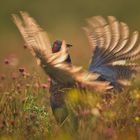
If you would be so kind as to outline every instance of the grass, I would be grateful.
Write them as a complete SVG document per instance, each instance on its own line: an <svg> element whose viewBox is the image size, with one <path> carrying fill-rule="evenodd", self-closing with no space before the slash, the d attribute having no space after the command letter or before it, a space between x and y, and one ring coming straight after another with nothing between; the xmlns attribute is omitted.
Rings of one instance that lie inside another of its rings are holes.
<svg viewBox="0 0 140 140"><path fill-rule="evenodd" d="M6 72L0 76L0 139L4 140L19 139L44 139L55 140L53 139L62 140L71 140L75 139L84 140L124 140L139 140L140 138L140 90L138 86L139 81L133 82L133 87L130 88L121 93L112 93L110 97L110 95L99 94L94 92L84 92L77 89L72 89L67 93L66 98L66 103L69 113L69 115L62 124L58 124L55 120L50 107L49 98L50 95L48 90L49 84L49 80L42 83L42 79L35 73L32 74L26 71L25 68L16 68L14 69L8 64Z"/></svg>

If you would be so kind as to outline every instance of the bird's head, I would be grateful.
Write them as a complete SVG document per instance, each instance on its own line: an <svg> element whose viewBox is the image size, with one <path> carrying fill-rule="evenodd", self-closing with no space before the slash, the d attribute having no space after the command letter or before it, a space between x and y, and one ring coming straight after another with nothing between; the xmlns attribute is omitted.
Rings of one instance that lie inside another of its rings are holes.
<svg viewBox="0 0 140 140"><path fill-rule="evenodd" d="M60 51L62 43L63 42L59 40L55 40L57 41L54 41L52 48L52 52L55 53ZM66 60L67 63L71 63L71 59L69 54ZM66 44L67 45L65 46L69 48L73 46L70 44Z"/></svg>

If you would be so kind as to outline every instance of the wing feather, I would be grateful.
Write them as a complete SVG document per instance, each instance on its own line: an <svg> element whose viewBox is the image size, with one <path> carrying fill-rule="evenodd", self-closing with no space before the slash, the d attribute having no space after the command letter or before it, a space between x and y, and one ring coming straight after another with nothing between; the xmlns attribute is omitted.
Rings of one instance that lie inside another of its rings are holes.
<svg viewBox="0 0 140 140"><path fill-rule="evenodd" d="M62 46L60 51L56 53L52 53L50 41L49 41L47 33L43 31L43 29L39 27L39 26L34 19L29 16L26 12L21 12L21 16L22 18L21 20L18 16L14 15L13 16L14 21L18 28L25 41L28 46L28 47L31 52L36 58L40 60L40 64L45 71L48 75L59 83L63 84L64 85L75 85L75 83L80 83L84 84L87 88L92 88L99 91L102 90L102 91L107 89L111 87L107 86L109 85L109 82L105 82L97 81L97 79L99 76L99 74L92 73L85 70L80 67L74 66L75 65L65 63L65 61L68 55L66 44L66 42L64 41L62 42Z"/></svg>
<svg viewBox="0 0 140 140"><path fill-rule="evenodd" d="M105 46L100 45L96 44L97 41L98 43L98 38L96 38L96 42L95 41L93 46L92 44L92 40L93 39L88 36L87 36L89 41L91 42L90 45L95 47L93 53L90 64L89 69L91 72L95 72L101 74L101 77L106 80L116 84L117 86L117 82L123 77L124 79L122 80L129 79L133 74L137 73L137 67L140 67L139 65L137 66L134 62L128 63L130 62L126 60L130 60L132 61L136 60L140 58L140 44L138 40L138 33L139 32L135 31L131 34L129 32L129 28L126 23L120 22L117 21L115 17L111 16L108 17L108 21L103 18L99 16L97 16L91 19L88 19L92 22L95 22L95 20L91 20L96 18L96 22L97 26L102 29L101 32L105 32L105 27L107 27L107 31L105 36L104 37L104 42L108 42L109 43L104 43ZM87 25L88 34L91 33L91 36L94 36L94 31L93 33L94 28L90 31L90 27L89 29ZM105 26L103 25L108 24ZM104 33L99 33L102 34Z"/></svg>

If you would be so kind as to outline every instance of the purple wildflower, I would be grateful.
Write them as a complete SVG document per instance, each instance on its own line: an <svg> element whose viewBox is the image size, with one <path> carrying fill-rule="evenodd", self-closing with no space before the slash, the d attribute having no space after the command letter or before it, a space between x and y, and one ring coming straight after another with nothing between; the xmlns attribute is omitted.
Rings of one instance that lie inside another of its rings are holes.
<svg viewBox="0 0 140 140"><path fill-rule="evenodd" d="M6 59L5 57L4 64L8 65L15 66L18 64L18 60L16 56L14 54L10 54L9 57L8 55Z"/></svg>
<svg viewBox="0 0 140 140"><path fill-rule="evenodd" d="M113 128L107 128L104 130L104 134L109 137L112 137L114 135L114 131Z"/></svg>
<svg viewBox="0 0 140 140"><path fill-rule="evenodd" d="M43 83L42 85L41 83L41 87L44 89L48 89L48 84Z"/></svg>
<svg viewBox="0 0 140 140"><path fill-rule="evenodd" d="M21 73L25 72L25 68L19 68L19 72Z"/></svg>
<svg viewBox="0 0 140 140"><path fill-rule="evenodd" d="M0 77L1 80L4 80L6 77L3 73Z"/></svg>
<svg viewBox="0 0 140 140"><path fill-rule="evenodd" d="M9 65L10 61L9 63L9 59L6 58L4 61L4 64Z"/></svg>

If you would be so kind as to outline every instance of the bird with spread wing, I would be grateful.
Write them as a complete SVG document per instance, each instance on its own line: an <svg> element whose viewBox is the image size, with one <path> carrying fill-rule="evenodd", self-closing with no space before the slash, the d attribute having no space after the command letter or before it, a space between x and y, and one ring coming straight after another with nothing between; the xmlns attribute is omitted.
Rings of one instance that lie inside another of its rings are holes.
<svg viewBox="0 0 140 140"><path fill-rule="evenodd" d="M96 16L91 18L87 20L88 26L83 28L87 36L89 43L92 48L93 52L88 70L84 70L82 67L76 66L72 64L71 59L69 52L69 48L71 45L66 43L63 39L63 41L56 40L52 46L47 34L36 22L36 21L25 12L21 12L21 18L13 14L13 19L30 51L37 60L38 64L42 67L52 80L51 79L50 90L51 95L50 98L51 106L54 113L60 108L64 107L65 109L65 104L64 100L65 96L64 91L68 88L77 87L96 91L103 92L112 88L120 91L130 82L128 81L138 70L140 66L132 62L140 57L140 45L138 41L138 33L139 32L135 31L130 35L128 25L122 22L118 22L115 17L109 15L107 20L100 16ZM62 118L55 118L59 121L62 121L67 116L67 112Z"/></svg>

